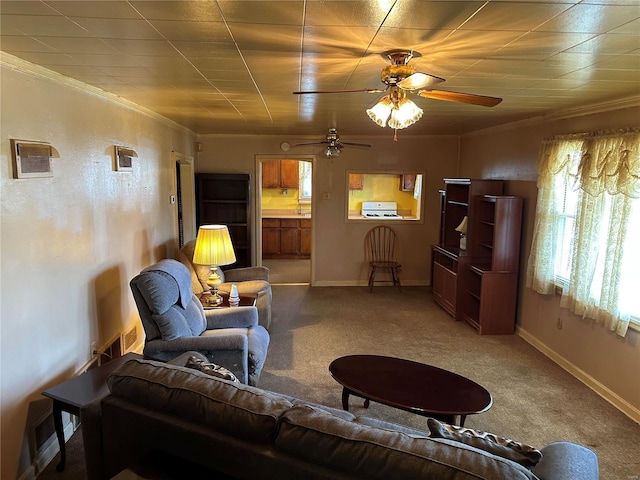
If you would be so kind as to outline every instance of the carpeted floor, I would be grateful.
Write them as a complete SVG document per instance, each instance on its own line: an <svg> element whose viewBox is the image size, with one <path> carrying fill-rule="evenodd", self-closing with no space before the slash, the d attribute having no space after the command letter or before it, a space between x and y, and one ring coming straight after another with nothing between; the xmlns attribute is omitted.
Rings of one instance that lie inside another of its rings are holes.
<svg viewBox="0 0 640 480"><path fill-rule="evenodd" d="M310 259L265 259L262 264L270 269L270 273L269 280L272 285L293 284L310 284Z"/></svg>
<svg viewBox="0 0 640 480"><path fill-rule="evenodd" d="M372 294L364 287L316 287L275 285L273 289L273 317L269 353L260 382L261 387L340 408L341 388L330 376L327 365L340 355L366 353L397 356L438 366L466 376L486 387L493 394L494 406L486 413L467 417L466 426L495 433L537 446L556 440L567 440L587 445L598 454L602 480L636 480L640 474L640 426L631 420L517 336L479 336L467 325L455 321L435 305L427 288L404 287L402 293L392 287L377 287ZM374 403L366 411L359 400L352 397L350 411L426 430L426 418ZM75 480L83 478L82 448L78 431L68 444L68 471L59 474L54 471L57 457L39 478L49 480Z"/></svg>

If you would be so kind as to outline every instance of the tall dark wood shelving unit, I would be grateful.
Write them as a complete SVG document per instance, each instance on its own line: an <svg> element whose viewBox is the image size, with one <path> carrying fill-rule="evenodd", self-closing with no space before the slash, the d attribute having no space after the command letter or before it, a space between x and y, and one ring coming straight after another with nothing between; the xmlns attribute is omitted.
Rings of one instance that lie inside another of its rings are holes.
<svg viewBox="0 0 640 480"><path fill-rule="evenodd" d="M440 244L432 246L432 288L434 300L456 319L466 321L481 334L508 334L514 332L515 320L522 208L522 198L502 195L505 182L501 180L445 179L445 188L441 193L441 211ZM455 229L466 215L468 223L466 251L460 248L460 234Z"/></svg>
<svg viewBox="0 0 640 480"><path fill-rule="evenodd" d="M251 228L250 205L251 199L250 174L203 174L196 175L197 214L197 226L208 224L222 224L228 227L236 256L236 263L223 268L247 267L252 265L251 250Z"/></svg>

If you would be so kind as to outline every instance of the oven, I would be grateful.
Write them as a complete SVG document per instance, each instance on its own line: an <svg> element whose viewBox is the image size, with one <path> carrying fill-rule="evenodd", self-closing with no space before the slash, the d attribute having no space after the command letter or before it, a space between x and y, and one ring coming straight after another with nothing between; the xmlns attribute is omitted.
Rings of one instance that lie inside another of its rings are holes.
<svg viewBox="0 0 640 480"><path fill-rule="evenodd" d="M374 220L392 220L401 219L404 218L397 213L397 202L377 202L369 201L367 202L362 202L361 214L363 218Z"/></svg>

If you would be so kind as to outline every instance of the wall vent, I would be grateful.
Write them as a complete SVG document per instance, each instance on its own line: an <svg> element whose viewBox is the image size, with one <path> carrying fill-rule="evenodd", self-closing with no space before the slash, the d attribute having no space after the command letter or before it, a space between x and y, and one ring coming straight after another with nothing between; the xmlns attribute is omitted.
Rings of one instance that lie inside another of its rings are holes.
<svg viewBox="0 0 640 480"><path fill-rule="evenodd" d="M115 145L115 153L116 171L133 171L133 158L137 158L137 153L132 149L121 146Z"/></svg>
<svg viewBox="0 0 640 480"><path fill-rule="evenodd" d="M52 148L50 144L42 142L36 142L22 141L13 139L11 140L14 171L14 178L25 178L52 177L53 175L51 164L52 152Z"/></svg>
<svg viewBox="0 0 640 480"><path fill-rule="evenodd" d="M125 353L131 351L137 342L137 327L134 325L130 330L123 335L123 349Z"/></svg>

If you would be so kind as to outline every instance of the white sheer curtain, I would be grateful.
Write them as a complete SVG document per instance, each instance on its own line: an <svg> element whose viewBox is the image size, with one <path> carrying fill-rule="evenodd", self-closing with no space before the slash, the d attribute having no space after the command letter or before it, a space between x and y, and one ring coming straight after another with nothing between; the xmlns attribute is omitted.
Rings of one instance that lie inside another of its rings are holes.
<svg viewBox="0 0 640 480"><path fill-rule="evenodd" d="M628 129L620 131L554 137L543 142L538 165L538 198L532 247L527 270L527 286L541 294L553 294L560 275L564 279L561 306L581 316L602 322L622 336L626 334L631 314L637 312L633 297L640 294L628 290L640 281L639 256L636 252L640 245L640 129ZM558 260L563 254L563 240L568 240L566 271Z"/></svg>

